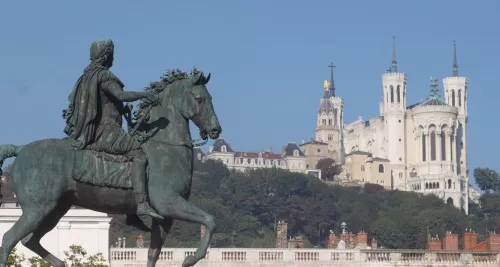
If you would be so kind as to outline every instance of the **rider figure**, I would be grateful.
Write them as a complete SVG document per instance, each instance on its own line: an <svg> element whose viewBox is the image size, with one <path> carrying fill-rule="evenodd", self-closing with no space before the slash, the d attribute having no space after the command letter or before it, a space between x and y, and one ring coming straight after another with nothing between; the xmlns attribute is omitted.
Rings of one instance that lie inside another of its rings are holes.
<svg viewBox="0 0 500 267"><path fill-rule="evenodd" d="M124 84L108 69L112 68L114 57L114 45L112 40L99 40L92 43L90 50L90 64L85 68L84 72L77 81L69 98L69 107L62 112L67 125L64 131L72 141L73 147L77 150L87 150L100 151L115 155L123 155L132 158L132 182L137 203L137 215L148 215L154 218L162 220L161 216L150 207L146 196L147 158L138 141L122 129L122 116L129 111L124 107L123 102L130 102L141 100L153 104L158 102L158 96L151 92L132 92L123 90Z"/></svg>

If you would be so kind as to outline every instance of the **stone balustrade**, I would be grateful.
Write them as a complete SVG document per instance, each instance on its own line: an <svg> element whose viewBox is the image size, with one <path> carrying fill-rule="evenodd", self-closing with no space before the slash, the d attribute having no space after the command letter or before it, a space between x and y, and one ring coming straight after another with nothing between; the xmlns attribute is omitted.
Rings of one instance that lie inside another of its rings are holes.
<svg viewBox="0 0 500 267"><path fill-rule="evenodd" d="M436 266L443 267L454 266L487 267L500 266L500 252L441 251L409 250L346 250L324 249L264 249L242 248L211 248L204 259L199 262L195 267L230 267L234 266L249 267L304 267L311 266L362 267L396 266L400 267L409 266ZM145 266L147 261L147 248L111 248L110 255L110 267L126 267ZM195 248L164 248L161 252L157 266L180 266L185 257L194 253Z"/></svg>

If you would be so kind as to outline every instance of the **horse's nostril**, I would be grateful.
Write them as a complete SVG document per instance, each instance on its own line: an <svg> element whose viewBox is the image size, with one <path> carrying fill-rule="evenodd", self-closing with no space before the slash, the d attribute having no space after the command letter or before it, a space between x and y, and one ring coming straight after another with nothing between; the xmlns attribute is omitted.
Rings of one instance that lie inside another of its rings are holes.
<svg viewBox="0 0 500 267"><path fill-rule="evenodd" d="M211 131L212 134L218 134L219 132L220 131L216 128L213 128Z"/></svg>

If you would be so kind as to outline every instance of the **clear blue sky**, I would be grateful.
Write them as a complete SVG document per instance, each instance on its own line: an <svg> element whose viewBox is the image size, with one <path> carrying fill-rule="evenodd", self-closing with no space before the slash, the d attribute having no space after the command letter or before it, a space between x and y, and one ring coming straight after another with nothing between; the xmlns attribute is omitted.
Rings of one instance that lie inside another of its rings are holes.
<svg viewBox="0 0 500 267"><path fill-rule="evenodd" d="M335 76L337 94L345 98L345 118L348 123L360 115L367 119L378 115L378 103L382 97L381 76L390 64L392 35L396 36L399 70L408 73L408 104L413 103L427 96L430 75L441 78L452 74L452 41L457 40L460 73L469 78L469 168L486 166L498 169L498 155L500 144L497 137L500 127L498 122L500 58L499 0L467 1L290 1L267 0L169 1L60 1L4 1L0 2L0 109L3 128L0 132L0 142L21 144L44 138L63 137L64 123L60 111L67 107L67 98L76 80L88 63L90 43L96 39L112 38L116 46L114 71L126 85L126 90L140 90L152 80L158 79L165 70L171 68L191 69L195 64L205 72L213 72L209 86L224 132L224 138L230 141L236 149L254 151L272 146L276 151L288 142L313 137L317 110L322 91L323 79L329 76L328 64L332 61L337 65Z"/></svg>

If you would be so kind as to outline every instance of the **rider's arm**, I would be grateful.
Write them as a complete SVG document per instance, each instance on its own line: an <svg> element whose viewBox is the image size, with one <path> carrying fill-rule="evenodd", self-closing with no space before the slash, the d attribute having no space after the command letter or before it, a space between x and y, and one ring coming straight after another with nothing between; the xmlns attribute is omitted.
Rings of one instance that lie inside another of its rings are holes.
<svg viewBox="0 0 500 267"><path fill-rule="evenodd" d="M113 96L119 100L123 102L131 102L139 100L147 97L147 92L136 92L124 91L120 84L115 81L112 80L101 83L101 88L107 93Z"/></svg>

